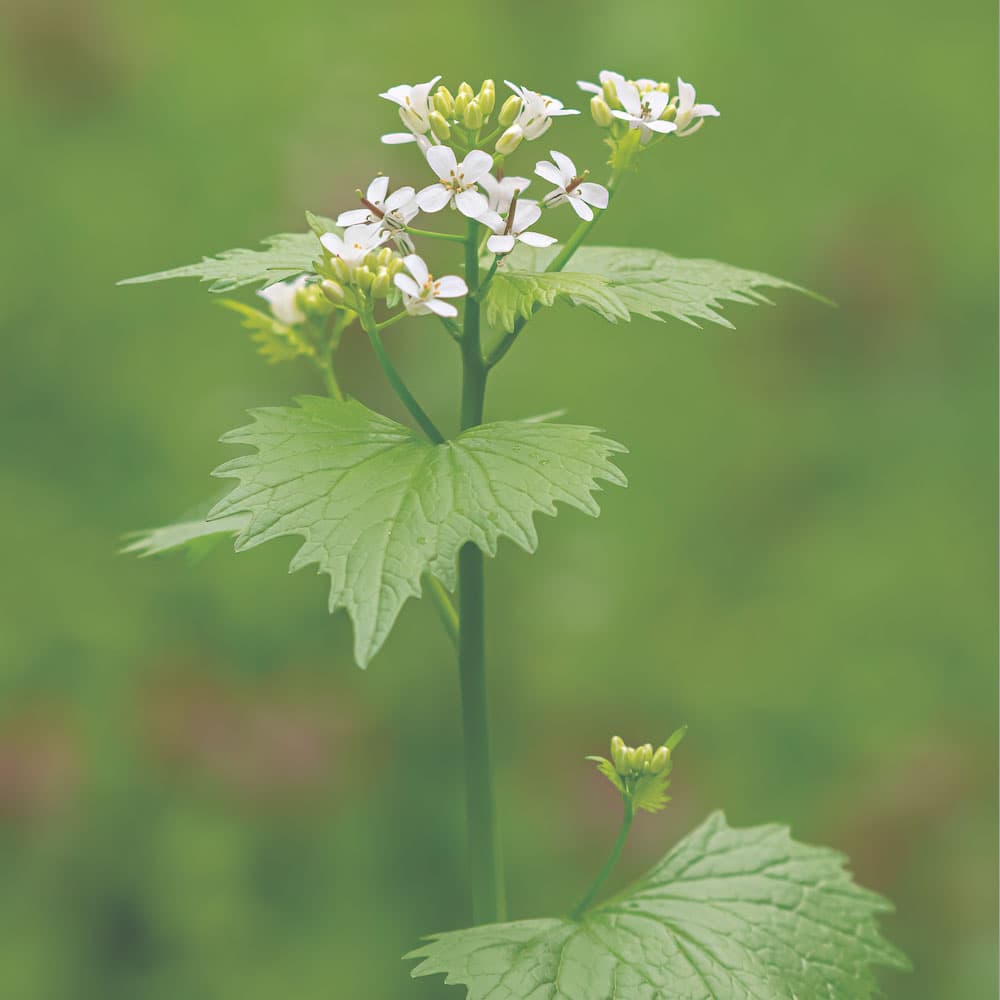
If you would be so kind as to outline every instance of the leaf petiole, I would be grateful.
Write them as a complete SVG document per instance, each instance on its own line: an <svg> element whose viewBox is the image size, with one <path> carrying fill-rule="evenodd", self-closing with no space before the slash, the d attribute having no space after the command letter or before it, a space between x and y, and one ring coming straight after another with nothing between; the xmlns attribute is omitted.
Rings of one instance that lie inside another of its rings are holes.
<svg viewBox="0 0 1000 1000"><path fill-rule="evenodd" d="M623 797L624 811L622 824L617 838L608 857L594 881L574 908L570 915L572 920L578 920L591 905L617 863L621 855L629 833L634 816L634 808L630 797Z"/></svg>

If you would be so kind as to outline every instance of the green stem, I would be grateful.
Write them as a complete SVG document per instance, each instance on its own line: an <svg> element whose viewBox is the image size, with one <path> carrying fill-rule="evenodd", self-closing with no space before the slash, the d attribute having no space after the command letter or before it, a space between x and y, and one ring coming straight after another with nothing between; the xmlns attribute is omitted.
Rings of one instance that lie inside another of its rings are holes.
<svg viewBox="0 0 1000 1000"><path fill-rule="evenodd" d="M630 800L626 798L624 802L624 812L622 825L617 838L610 854L594 881L571 913L571 919L578 920L581 916L590 906L617 863L620 857L629 833L634 815L633 807Z"/></svg>
<svg viewBox="0 0 1000 1000"><path fill-rule="evenodd" d="M428 592L438 611L442 623L451 641L457 648L459 637L459 616L448 592L438 579L428 574L426 578Z"/></svg>
<svg viewBox="0 0 1000 1000"><path fill-rule="evenodd" d="M318 366L322 376L326 390L331 397L336 400L342 402L344 399L343 393L340 387L333 369L332 360L325 362L319 362Z"/></svg>
<svg viewBox="0 0 1000 1000"><path fill-rule="evenodd" d="M546 272L557 272L563 269L606 211L606 209L596 213L591 220L581 222L559 252L546 268ZM486 359L486 369L491 369L503 358L513 345L528 320L520 316L516 321L512 330L505 334L489 353ZM609 195L609 202L619 178L617 174L613 174L607 184ZM532 315L542 307L537 303L532 310Z"/></svg>
<svg viewBox="0 0 1000 1000"><path fill-rule="evenodd" d="M405 232L415 235L423 237L443 240L451 242L465 243L465 237L461 235L455 234L440 233L407 226Z"/></svg>
<svg viewBox="0 0 1000 1000"><path fill-rule="evenodd" d="M464 544L459 553L459 662L465 762L470 875L472 890L474 923L480 924L505 920L505 894L496 814L485 667L485 609L483 552L472 542ZM479 282L477 244L478 224L470 219L467 231L465 275L470 290L465 305L462 345L463 371L461 426L463 430L482 424L487 372L481 355L479 303L476 298Z"/></svg>
<svg viewBox="0 0 1000 1000"><path fill-rule="evenodd" d="M446 440L413 396L388 357L379 334L379 330L369 304L367 309L361 316L364 327L367 332L377 358L390 384L404 405L430 440L436 444L442 444Z"/></svg>

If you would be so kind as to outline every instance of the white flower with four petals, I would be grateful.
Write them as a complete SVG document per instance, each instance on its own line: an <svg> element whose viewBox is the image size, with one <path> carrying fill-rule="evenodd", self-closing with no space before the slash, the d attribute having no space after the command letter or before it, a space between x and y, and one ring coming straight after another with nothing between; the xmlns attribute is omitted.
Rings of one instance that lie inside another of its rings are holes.
<svg viewBox="0 0 1000 1000"><path fill-rule="evenodd" d="M341 236L332 232L323 233L321 244L334 256L344 261L351 270L361 265L366 255L384 243L388 235L379 223L374 225L354 225L347 228Z"/></svg>
<svg viewBox="0 0 1000 1000"><path fill-rule="evenodd" d="M553 118L563 116L580 114L578 110L565 108L562 102L554 98L529 89L517 86L509 81L504 82L521 100L522 105L514 124L520 128L523 138L530 140L540 137L551 126Z"/></svg>
<svg viewBox="0 0 1000 1000"><path fill-rule="evenodd" d="M517 241L533 247L548 247L557 241L554 237L528 231L541 217L541 209L536 201L517 201L514 205L513 212L508 211L506 219L494 211L487 212L480 216L478 221L492 230L493 234L487 241L487 247L493 254L507 254L513 250Z"/></svg>
<svg viewBox="0 0 1000 1000"><path fill-rule="evenodd" d="M696 94L695 87L678 77L678 95L675 121L678 137L684 137L692 134L702 126L706 117L716 117L721 115L714 105L695 103Z"/></svg>
<svg viewBox="0 0 1000 1000"><path fill-rule="evenodd" d="M643 80L634 83L618 77L615 82L617 95L624 110L612 109L612 115L628 123L631 129L641 129L640 142L645 146L652 138L654 133L666 134L676 131L678 127L674 121L663 121L661 117L670 103L670 96L667 91L658 89L655 81Z"/></svg>
<svg viewBox="0 0 1000 1000"><path fill-rule="evenodd" d="M422 258L414 253L404 258L404 263L410 274L397 274L394 279L395 284L403 294L404 307L411 315L424 315L432 313L444 317L457 317L457 310L455 306L441 300L447 298L458 298L467 294L468 289L465 281L460 276L451 275L435 280Z"/></svg>
<svg viewBox="0 0 1000 1000"><path fill-rule="evenodd" d="M383 175L375 178L370 184L362 200L364 207L343 212L337 217L336 222L338 226L367 225L376 225L382 228L402 251L413 252L413 242L405 233L406 227L419 211L414 188L409 186L402 187L388 195L389 178Z"/></svg>
<svg viewBox="0 0 1000 1000"><path fill-rule="evenodd" d="M451 203L464 215L475 219L489 208L486 196L476 190L476 186L492 167L493 157L483 150L471 150L459 165L454 152L449 146L432 146L426 153L427 162L438 176L439 181L422 189L416 196L418 206L422 211L430 213L439 211Z"/></svg>
<svg viewBox="0 0 1000 1000"><path fill-rule="evenodd" d="M441 77L437 76L428 82L412 86L408 85L398 85L379 95L399 106L399 113L403 123L410 131L403 133L392 133L382 136L382 142L388 144L399 144L413 142L430 145L427 133L431 130L429 117L431 109L429 99L431 91Z"/></svg>
<svg viewBox="0 0 1000 1000"><path fill-rule="evenodd" d="M586 175L578 175L573 161L562 153L552 150L550 154L555 162L543 161L537 162L535 173L557 187L544 198L544 204L551 207L567 202L581 219L588 221L593 218L593 208L606 209L610 198L608 191L604 186L583 180Z"/></svg>
<svg viewBox="0 0 1000 1000"><path fill-rule="evenodd" d="M488 173L480 178L479 183L486 193L490 211L502 214L506 214L515 193L522 194L531 182L529 178L510 176L506 176L498 180Z"/></svg>

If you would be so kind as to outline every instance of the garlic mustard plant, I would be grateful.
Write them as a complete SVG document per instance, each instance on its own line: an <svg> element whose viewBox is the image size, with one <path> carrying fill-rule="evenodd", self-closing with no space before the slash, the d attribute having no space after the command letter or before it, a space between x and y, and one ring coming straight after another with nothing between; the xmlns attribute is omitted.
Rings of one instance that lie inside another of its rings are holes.
<svg viewBox="0 0 1000 1000"><path fill-rule="evenodd" d="M460 681L472 927L437 934L412 953L415 976L441 974L475 1000L552 997L568 1000L704 1000L714 998L862 1000L878 992L873 966L906 966L905 958L881 937L875 919L889 904L853 882L839 854L794 842L782 826L735 829L714 812L634 885L600 899L638 814L664 808L682 728L661 743L612 740L608 757L590 757L622 801L623 823L610 855L578 902L551 919L509 920L498 831L486 682L485 560L505 537L532 553L538 544L536 513L555 514L559 503L596 516L599 482L627 485L618 462L627 449L595 429L550 418L486 420L487 379L542 311L559 303L588 309L615 324L638 318L730 325L719 310L723 302L765 302L762 289L803 289L767 274L650 249L590 245L590 238L605 212L619 210L619 191L636 169L660 170L691 147L674 147L720 113L680 77L676 84L603 70L595 83L578 83L589 99L589 120L558 99L514 83L500 103L492 80L451 90L436 75L425 83L394 85L379 95L396 108L405 131L384 134L383 143L414 145L411 173L394 190L384 173L342 200L336 222L307 212L309 231L271 237L262 251L236 250L125 283L197 276L218 293L259 285L260 308L238 299L225 299L268 362L306 361L320 377L325 394L300 396L291 405L253 410L251 423L225 434L221 440L248 449L214 471L233 485L203 518L136 534L126 549L144 556L228 536L238 552L290 534L302 540L291 567L314 566L329 578L328 610L344 609L354 624L354 659L364 668L385 644L406 601L427 595L457 656ZM384 331L403 321L455 342L459 432L448 437L416 397L384 346ZM341 388L339 351L344 331L359 327L411 422L398 423L349 396ZM580 131L599 138L578 168L554 134L577 119ZM451 249L455 257L436 278L425 259ZM604 158L610 168L602 183L589 178ZM552 188L536 195L532 174Z"/></svg>

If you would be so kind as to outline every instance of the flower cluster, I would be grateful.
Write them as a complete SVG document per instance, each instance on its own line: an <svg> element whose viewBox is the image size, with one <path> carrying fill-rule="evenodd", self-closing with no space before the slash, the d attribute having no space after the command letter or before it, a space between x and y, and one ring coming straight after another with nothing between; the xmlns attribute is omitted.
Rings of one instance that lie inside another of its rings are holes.
<svg viewBox="0 0 1000 1000"><path fill-rule="evenodd" d="M519 243L539 249L553 245L557 239L534 228L548 212L566 203L585 225L609 206L609 188L594 182L567 155L554 149L535 163L534 174L553 187L536 200L524 197L532 179L505 173L505 162L522 144L546 135L555 119L580 114L553 97L506 80L510 95L498 106L494 81L485 79L477 90L464 81L454 94L435 77L424 83L395 86L379 95L396 106L405 131L383 135L383 143L416 143L434 179L421 186L402 185L392 190L388 176L377 175L358 196L361 206L341 212L334 221L341 230L321 233L323 255L314 277L272 284L261 291L278 322L297 325L333 306L364 315L377 298L412 315L457 316L457 307L444 300L463 297L469 291L465 279L454 274L435 279L415 247L414 236L467 241L471 228L465 237L413 228L418 214L432 215L450 208L481 229L480 252L488 251L496 257L486 282ZM610 161L616 169L655 138L690 135L718 111L712 105L695 103L695 89L679 78L677 94L672 98L669 85L649 79L630 80L617 73L602 70L598 84L579 82L581 89L592 94L591 114L599 126L610 130L610 144L630 149L626 158Z"/></svg>
<svg viewBox="0 0 1000 1000"><path fill-rule="evenodd" d="M686 734L686 727L681 727L672 734L664 744L655 749L649 742L637 747L628 747L619 736L613 736L610 745L610 760L599 756L588 756L588 760L595 762L599 771L618 789L630 810L658 811L669 801L666 792L670 784L669 778L673 765L673 752Z"/></svg>

